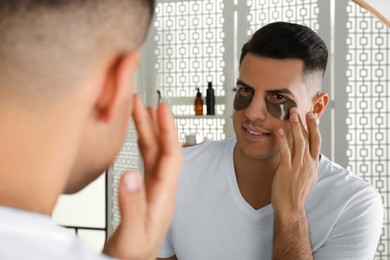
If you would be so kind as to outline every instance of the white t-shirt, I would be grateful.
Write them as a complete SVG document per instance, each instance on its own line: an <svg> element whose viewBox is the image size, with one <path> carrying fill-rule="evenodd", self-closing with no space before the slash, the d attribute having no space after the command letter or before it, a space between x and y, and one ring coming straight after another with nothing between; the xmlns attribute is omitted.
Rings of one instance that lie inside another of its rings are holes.
<svg viewBox="0 0 390 260"><path fill-rule="evenodd" d="M20 260L24 259L33 260L76 260L80 259L97 260L105 260L114 259L105 256L100 253L93 250L83 241L78 238L68 230L53 223L49 216L21 210L7 207L0 206L0 260Z"/></svg>
<svg viewBox="0 0 390 260"><path fill-rule="evenodd" d="M176 211L173 222L160 249L159 257L164 258L174 255L180 260L216 259L233 260L241 259L245 260L272 259L273 233L273 209L271 204L256 210L247 203L240 193L236 179L233 162L233 151L236 143L235 139L211 142L185 149L185 164L179 180ZM308 220L311 243L315 259L351 259L355 260L366 259L373 259L380 236L383 220L383 208L380 195L375 189L356 175L346 170L322 155L319 164L318 182L312 190L307 199L305 206Z"/></svg>

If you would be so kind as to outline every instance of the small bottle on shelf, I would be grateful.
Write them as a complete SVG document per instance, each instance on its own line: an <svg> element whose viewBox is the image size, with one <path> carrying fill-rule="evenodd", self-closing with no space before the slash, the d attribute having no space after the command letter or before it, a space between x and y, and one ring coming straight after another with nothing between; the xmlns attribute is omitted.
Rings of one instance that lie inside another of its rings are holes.
<svg viewBox="0 0 390 260"><path fill-rule="evenodd" d="M196 99L195 97L194 105L195 115L203 115L203 107L204 103L202 97L202 95L198 87L197 90Z"/></svg>
<svg viewBox="0 0 390 260"><path fill-rule="evenodd" d="M212 82L208 82L208 86L206 94L206 99L207 115L215 115L215 101L214 90L212 84Z"/></svg>

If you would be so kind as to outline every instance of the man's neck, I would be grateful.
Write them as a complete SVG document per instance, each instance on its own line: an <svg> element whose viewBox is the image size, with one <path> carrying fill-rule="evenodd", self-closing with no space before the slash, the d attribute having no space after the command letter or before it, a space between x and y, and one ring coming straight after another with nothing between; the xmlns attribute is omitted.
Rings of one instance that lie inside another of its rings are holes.
<svg viewBox="0 0 390 260"><path fill-rule="evenodd" d="M44 214L50 214L57 200L58 196L62 193L70 171L73 158L68 154L72 154L71 148L75 138L70 138L66 140L59 139L56 135L63 135L63 131L70 131L61 122L59 117L49 125L37 118L30 118L20 113L18 115L3 112L0 117L4 120L0 130L0 181L1 185L0 194L0 205L12 207L27 210Z"/></svg>
<svg viewBox="0 0 390 260"><path fill-rule="evenodd" d="M235 148L233 157L236 177L239 188L242 196L253 208L258 209L263 207L271 203L271 195L273 178L279 163L279 156L263 159L250 158L239 152L237 145Z"/></svg>

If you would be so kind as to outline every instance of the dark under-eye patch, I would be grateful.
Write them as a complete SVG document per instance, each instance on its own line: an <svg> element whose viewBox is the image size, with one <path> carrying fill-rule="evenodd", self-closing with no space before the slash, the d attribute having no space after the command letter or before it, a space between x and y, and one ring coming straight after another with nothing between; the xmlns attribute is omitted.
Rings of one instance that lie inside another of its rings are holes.
<svg viewBox="0 0 390 260"><path fill-rule="evenodd" d="M266 96L265 100L267 112L273 117L280 120L288 120L290 116L288 111L293 107L297 107L296 102L290 99L288 99L282 102L273 102L268 98ZM235 95L234 102L233 106L236 111L242 110L247 108L251 103L255 94L255 90L250 86L238 79L237 84L238 87ZM274 90L269 93L271 96L278 95L281 90Z"/></svg>
<svg viewBox="0 0 390 260"><path fill-rule="evenodd" d="M288 100L282 103L274 103L270 101L267 99L265 99L266 105L267 110L270 115L275 118L281 120L288 120L290 116L289 114L289 110L293 107L297 107L296 102L292 100Z"/></svg>
<svg viewBox="0 0 390 260"><path fill-rule="evenodd" d="M248 107L250 104L253 98L253 95L245 96L242 95L240 91L240 89L237 89L234 100L234 102L233 106L235 110L242 110Z"/></svg>
<svg viewBox="0 0 390 260"><path fill-rule="evenodd" d="M288 120L290 115L289 114L289 110L293 107L297 107L296 102L292 100L286 100L285 102L281 103L274 103L269 100L266 98L265 100L266 104L266 108L269 114L273 117L280 120ZM239 88L236 92L233 106L235 110L242 110L247 108L250 104L253 98L253 95L243 96L240 91Z"/></svg>

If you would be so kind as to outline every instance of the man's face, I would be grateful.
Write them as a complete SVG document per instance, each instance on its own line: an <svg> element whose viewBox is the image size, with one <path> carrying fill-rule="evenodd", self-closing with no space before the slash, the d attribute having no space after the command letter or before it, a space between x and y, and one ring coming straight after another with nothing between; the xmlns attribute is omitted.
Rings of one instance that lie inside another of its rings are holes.
<svg viewBox="0 0 390 260"><path fill-rule="evenodd" d="M283 113L283 107L289 107L293 104L296 107L304 122L304 115L312 109L312 100L302 79L303 61L296 59L276 59L263 57L248 53L243 60L240 69L237 87L237 92L235 102L235 109L233 115L233 122L238 144L238 152L245 156L255 159L268 159L273 157L278 154L279 148L276 138L275 133L280 128L284 129L290 144L292 143L290 125L289 121ZM272 108L279 109L279 114L272 111ZM251 96L251 99L247 99L246 104L244 96Z"/></svg>

